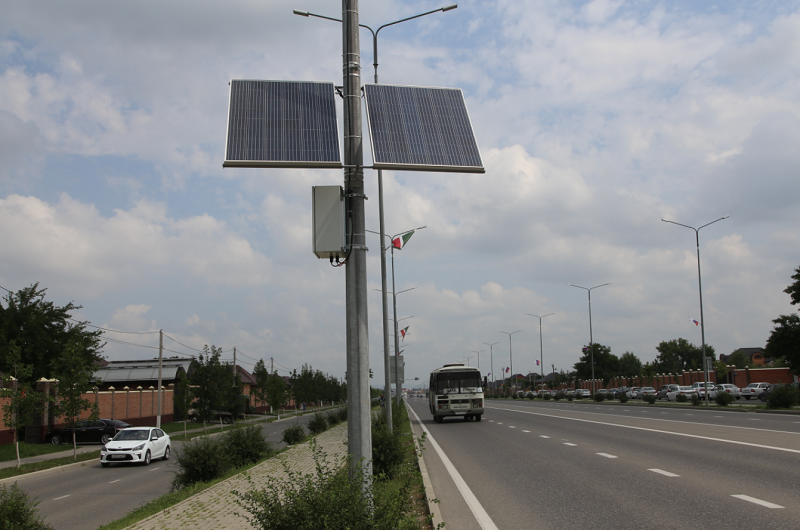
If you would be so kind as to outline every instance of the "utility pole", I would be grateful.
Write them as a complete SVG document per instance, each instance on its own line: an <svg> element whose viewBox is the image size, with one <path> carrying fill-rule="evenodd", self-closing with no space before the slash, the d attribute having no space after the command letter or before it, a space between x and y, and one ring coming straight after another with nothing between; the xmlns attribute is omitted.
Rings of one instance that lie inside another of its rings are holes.
<svg viewBox="0 0 800 530"><path fill-rule="evenodd" d="M162 370L163 348L163 330L159 330L159 356L158 387L158 393L157 406L158 406L156 422L156 426L160 429L161 423L162 401Z"/></svg>
<svg viewBox="0 0 800 530"><path fill-rule="evenodd" d="M233 350L233 367L234 383L237 374L236 363L236 347L234 347Z"/></svg>
<svg viewBox="0 0 800 530"><path fill-rule="evenodd" d="M369 369L366 254L362 131L359 24L358 0L342 0L343 56L344 142L344 178L348 231L346 273L346 319L348 419L348 449L351 456L351 474L361 466L361 472L366 477L372 477L371 430L369 392Z"/></svg>

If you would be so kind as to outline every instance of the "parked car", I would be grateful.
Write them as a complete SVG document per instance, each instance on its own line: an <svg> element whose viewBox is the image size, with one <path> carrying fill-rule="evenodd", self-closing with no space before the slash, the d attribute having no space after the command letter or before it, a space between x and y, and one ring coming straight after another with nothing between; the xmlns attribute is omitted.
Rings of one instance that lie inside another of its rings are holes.
<svg viewBox="0 0 800 530"><path fill-rule="evenodd" d="M100 457L101 467L107 467L112 463L139 463L148 466L153 458L162 458L167 461L170 457L171 447L170 437L160 429L153 427L132 427L121 431L110 441L102 446Z"/></svg>
<svg viewBox="0 0 800 530"><path fill-rule="evenodd" d="M607 390L606 400L607 399L616 399L618 390L620 389L615 388L611 388Z"/></svg>
<svg viewBox="0 0 800 530"><path fill-rule="evenodd" d="M574 396L575 394L575 389L570 388L565 390L565 394L568 396Z"/></svg>
<svg viewBox="0 0 800 530"><path fill-rule="evenodd" d="M128 428L133 426L120 420L103 419L93 421L83 420L78 422L75 426L75 437L76 443L108 443L120 430ZM72 443L72 428L67 427L50 430L45 436L45 443L50 443L57 445L64 443Z"/></svg>
<svg viewBox="0 0 800 530"><path fill-rule="evenodd" d="M654 387L642 387L639 392L639 397L642 398L647 395L656 395L656 391Z"/></svg>
<svg viewBox="0 0 800 530"><path fill-rule="evenodd" d="M675 384L666 384L661 387L658 391L656 395L658 399L667 399L667 393L674 390L678 389L679 385Z"/></svg>
<svg viewBox="0 0 800 530"><path fill-rule="evenodd" d="M706 386L706 382L694 382L691 386L697 391L698 395L701 399L705 399ZM708 382L707 387L711 392L716 386L713 382ZM709 399L713 399L711 395L709 395Z"/></svg>
<svg viewBox="0 0 800 530"><path fill-rule="evenodd" d="M628 389L626 393L627 397L630 399L636 399L640 397L639 395L640 387L633 387L629 389Z"/></svg>
<svg viewBox="0 0 800 530"><path fill-rule="evenodd" d="M763 402L767 402L772 393L779 388L790 386L785 383L774 383L770 384L768 388L759 394L759 399Z"/></svg>
<svg viewBox="0 0 800 530"><path fill-rule="evenodd" d="M591 396L591 391L587 389L577 389L576 391L576 395L580 395L583 398L590 398Z"/></svg>
<svg viewBox="0 0 800 530"><path fill-rule="evenodd" d="M735 385L731 384L720 384L713 390L709 392L709 397L712 399L716 399L716 393L719 392L724 391L728 393L736 399L740 399L741 395L741 389Z"/></svg>
<svg viewBox="0 0 800 530"><path fill-rule="evenodd" d="M691 400L691 395L697 395L697 390L689 386L678 386L677 389L667 392L667 401L677 401L677 395L684 395Z"/></svg>
<svg viewBox="0 0 800 530"><path fill-rule="evenodd" d="M605 398L609 398L609 390L607 389L598 389L594 392L597 394L601 394L604 395Z"/></svg>
<svg viewBox="0 0 800 530"><path fill-rule="evenodd" d="M747 401L753 397L757 397L769 387L768 383L761 382L759 383L751 383L741 390L741 394Z"/></svg>

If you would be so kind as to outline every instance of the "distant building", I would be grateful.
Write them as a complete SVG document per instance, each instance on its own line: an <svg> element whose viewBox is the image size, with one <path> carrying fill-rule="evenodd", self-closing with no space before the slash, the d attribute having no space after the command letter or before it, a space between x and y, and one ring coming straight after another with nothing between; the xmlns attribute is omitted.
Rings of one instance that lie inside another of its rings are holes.
<svg viewBox="0 0 800 530"><path fill-rule="evenodd" d="M760 366L772 366L774 363L774 359L766 357L765 349L756 347L754 348L740 348L736 350L729 355L722 354L719 356L720 360L728 364L730 363L730 357L738 352L742 352L748 360L748 363Z"/></svg>
<svg viewBox="0 0 800 530"><path fill-rule="evenodd" d="M144 389L151 387L157 387L158 383L159 361L155 359L127 361L110 361L103 366L99 366L94 375L100 380L99 390L104 391L113 386L117 390L127 387L134 389L140 386ZM180 374L192 375L197 362L192 358L164 358L162 362L162 386L166 387L170 384L177 384Z"/></svg>

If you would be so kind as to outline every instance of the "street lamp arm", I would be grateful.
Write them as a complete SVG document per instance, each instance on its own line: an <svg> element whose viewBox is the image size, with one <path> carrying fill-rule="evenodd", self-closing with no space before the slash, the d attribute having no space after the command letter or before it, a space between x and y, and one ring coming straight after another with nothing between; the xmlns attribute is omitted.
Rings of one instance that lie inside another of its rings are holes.
<svg viewBox="0 0 800 530"><path fill-rule="evenodd" d="M703 228L710 225L722 220L726 219L730 216L728 215L725 216L720 218L707 224L702 226L697 229L698 231Z"/></svg>
<svg viewBox="0 0 800 530"><path fill-rule="evenodd" d="M457 4L450 4L452 5L445 6L423 13L416 15L392 22L383 25L378 28L379 29L373 33L377 36L381 29L390 26L403 22L438 12L445 12L457 8Z"/></svg>

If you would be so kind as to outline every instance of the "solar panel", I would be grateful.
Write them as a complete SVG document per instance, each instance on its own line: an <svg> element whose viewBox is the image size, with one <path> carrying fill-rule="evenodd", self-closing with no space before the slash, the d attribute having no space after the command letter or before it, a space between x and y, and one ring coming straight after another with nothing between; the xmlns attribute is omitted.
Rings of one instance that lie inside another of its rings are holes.
<svg viewBox="0 0 800 530"><path fill-rule="evenodd" d="M445 171L479 173L485 172L461 90L452 88L435 88L374 84L364 85L374 167L380 169L431 171Z"/></svg>
<svg viewBox="0 0 800 530"><path fill-rule="evenodd" d="M224 167L291 167L314 168L325 167L342 168L336 115L333 83L249 80L230 80L229 114Z"/></svg>

